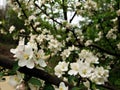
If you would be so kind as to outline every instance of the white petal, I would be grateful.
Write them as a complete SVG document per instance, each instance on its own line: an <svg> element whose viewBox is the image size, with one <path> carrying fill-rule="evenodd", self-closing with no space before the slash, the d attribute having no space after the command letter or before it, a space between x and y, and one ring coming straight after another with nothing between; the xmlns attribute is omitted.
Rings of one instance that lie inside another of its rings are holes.
<svg viewBox="0 0 120 90"><path fill-rule="evenodd" d="M15 80L16 76L11 76L8 83L14 87L19 83L17 82L19 81Z"/></svg>
<svg viewBox="0 0 120 90"><path fill-rule="evenodd" d="M26 67L30 68L30 69L34 68L35 65L33 61L31 60L29 60L26 65Z"/></svg>
<svg viewBox="0 0 120 90"><path fill-rule="evenodd" d="M38 62L41 67L43 67L47 66L44 60L40 59Z"/></svg>
<svg viewBox="0 0 120 90"><path fill-rule="evenodd" d="M10 52L14 54L16 53L16 49L10 49Z"/></svg>
<svg viewBox="0 0 120 90"><path fill-rule="evenodd" d="M26 65L27 61L28 60L19 60L18 63L18 65L22 67Z"/></svg>
<svg viewBox="0 0 120 90"><path fill-rule="evenodd" d="M78 72L73 70L71 70L67 73L70 75L77 75Z"/></svg>

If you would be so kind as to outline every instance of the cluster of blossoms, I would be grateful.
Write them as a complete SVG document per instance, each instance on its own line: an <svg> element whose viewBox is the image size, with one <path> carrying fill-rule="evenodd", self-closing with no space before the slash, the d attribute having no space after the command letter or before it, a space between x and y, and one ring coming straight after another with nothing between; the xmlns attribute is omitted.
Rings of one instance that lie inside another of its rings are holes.
<svg viewBox="0 0 120 90"><path fill-rule="evenodd" d="M120 51L120 43L119 44L118 42L117 47Z"/></svg>
<svg viewBox="0 0 120 90"><path fill-rule="evenodd" d="M44 43L45 44L47 41L48 45L46 46L47 48L48 49L54 54L55 54L59 51L61 51L61 49L64 45L64 42L59 42L50 32L45 29L44 29L41 34L39 34L36 38L37 41L41 48L44 49L45 47Z"/></svg>
<svg viewBox="0 0 120 90"><path fill-rule="evenodd" d="M117 37L116 33L117 31L116 27L114 28L109 30L106 36L108 39L116 39Z"/></svg>
<svg viewBox="0 0 120 90"><path fill-rule="evenodd" d="M76 2L76 8L78 8L77 11L78 16L80 14L81 15L85 13L87 13L91 16L93 11L97 11L98 10L98 6L96 2L92 0L88 0L84 1L85 0L78 2Z"/></svg>
<svg viewBox="0 0 120 90"><path fill-rule="evenodd" d="M13 53L15 58L19 59L18 60L18 65L22 67L25 66L29 68L34 68L36 64L37 65L40 67L45 67L47 65L44 58L45 56L45 54L43 50L39 50L36 48L34 47L37 47L35 43L28 42L25 46L24 41L24 39L20 40L19 44L16 49L11 49L11 53Z"/></svg>
<svg viewBox="0 0 120 90"><path fill-rule="evenodd" d="M103 37L103 33L101 31L98 33L98 37L94 39L96 40L94 40L95 42L100 41L100 39Z"/></svg>
<svg viewBox="0 0 120 90"><path fill-rule="evenodd" d="M84 8L88 10L89 11L98 9L97 8L97 3L92 0L87 0L84 5Z"/></svg>
<svg viewBox="0 0 120 90"><path fill-rule="evenodd" d="M69 76L70 75L75 75L73 76L77 75L81 76L83 78L88 78L93 82L97 84L104 84L104 82L106 82L109 75L109 71L106 69L100 66L101 67L93 65L95 64L99 64L98 58L91 53L90 51L86 50L83 49L79 54L79 57L76 61L76 62L71 63L63 61L58 63L58 64L55 68L55 74L59 77L60 77L68 71ZM70 64L70 69L68 69L68 67Z"/></svg>

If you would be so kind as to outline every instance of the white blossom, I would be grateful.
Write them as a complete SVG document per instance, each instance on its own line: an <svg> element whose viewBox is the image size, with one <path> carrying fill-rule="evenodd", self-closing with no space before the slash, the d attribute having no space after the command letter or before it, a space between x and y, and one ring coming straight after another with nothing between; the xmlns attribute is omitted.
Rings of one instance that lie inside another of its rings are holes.
<svg viewBox="0 0 120 90"><path fill-rule="evenodd" d="M79 71L80 67L79 63L75 62L74 63L70 63L70 66L71 70L67 73L70 75L77 75Z"/></svg>
<svg viewBox="0 0 120 90"><path fill-rule="evenodd" d="M120 51L120 41L117 45L117 47Z"/></svg>
<svg viewBox="0 0 120 90"><path fill-rule="evenodd" d="M57 40L55 39L51 39L48 43L48 48L55 53L57 53L57 51L61 51L62 44Z"/></svg>
<svg viewBox="0 0 120 90"><path fill-rule="evenodd" d="M68 90L68 86L67 85L66 87L64 82L61 82L58 89L57 87L55 90Z"/></svg>
<svg viewBox="0 0 120 90"><path fill-rule="evenodd" d="M62 53L60 55L62 58L64 60L69 57L69 56L71 53L71 51L77 50L77 46L76 48L73 44L72 46L68 47L68 49L64 49Z"/></svg>
<svg viewBox="0 0 120 90"><path fill-rule="evenodd" d="M69 57L69 56L71 53L69 49L65 49L60 55L61 55L63 60L64 60Z"/></svg>
<svg viewBox="0 0 120 90"><path fill-rule="evenodd" d="M37 18L33 15L32 15L28 17L28 20L31 21L33 20L34 22L36 19Z"/></svg>
<svg viewBox="0 0 120 90"><path fill-rule="evenodd" d="M46 36L47 35L41 34L39 35L38 35L36 39L39 44L40 44L45 40Z"/></svg>
<svg viewBox="0 0 120 90"><path fill-rule="evenodd" d="M69 65L68 61L67 64L64 60L63 62L59 62L58 65L56 65L55 69L54 67L55 72L55 76L56 75L59 77L61 77L65 72L66 71L68 70L68 63Z"/></svg>
<svg viewBox="0 0 120 90"><path fill-rule="evenodd" d="M108 82L109 71L105 69L102 67L96 67L94 70L93 74L92 72L93 76L92 74L90 78L91 81L96 83L97 84L104 84L107 80Z"/></svg>
<svg viewBox="0 0 120 90"><path fill-rule="evenodd" d="M86 2L85 0L84 7L85 9L90 10L97 10L97 3L92 0L87 0Z"/></svg>
<svg viewBox="0 0 120 90"><path fill-rule="evenodd" d="M85 42L85 46L88 46L92 44L94 42L92 40L88 40Z"/></svg>
<svg viewBox="0 0 120 90"><path fill-rule="evenodd" d="M116 12L119 17L120 15L120 9L118 10L116 11L118 12Z"/></svg>
<svg viewBox="0 0 120 90"><path fill-rule="evenodd" d="M77 75L78 74L83 77L87 77L87 78L91 76L91 73L93 69L94 68L90 67L90 64L82 61L83 60L78 60L77 62L73 63L70 64L70 68L72 69L68 72L68 74L73 75Z"/></svg>
<svg viewBox="0 0 120 90"><path fill-rule="evenodd" d="M12 49L10 50L12 54L13 52L15 58L16 57L18 60L18 65L22 67L25 66L29 68L33 68L35 66L32 56L33 58L33 50L31 46L29 45L18 45L16 49Z"/></svg>
<svg viewBox="0 0 120 90"><path fill-rule="evenodd" d="M23 74L22 74L18 72L17 71L17 75L10 76L8 83L9 84L14 87L15 87L19 84L20 84L23 79Z"/></svg>
<svg viewBox="0 0 120 90"><path fill-rule="evenodd" d="M89 78L92 74L93 69L94 68L90 67L90 64L86 62L81 62L80 60L79 64L80 66L79 71L79 75L84 78L85 77Z"/></svg>
<svg viewBox="0 0 120 90"><path fill-rule="evenodd" d="M100 40L102 38L103 34L101 31L98 33L98 35L97 39L96 37L94 41L96 42Z"/></svg>
<svg viewBox="0 0 120 90"><path fill-rule="evenodd" d="M84 86L85 86L89 89L87 90L91 90L90 87L90 82L88 81L84 82L83 81Z"/></svg>
<svg viewBox="0 0 120 90"><path fill-rule="evenodd" d="M35 53L35 58L34 56L35 60L35 63L40 66L42 67L46 67L47 65L45 61L45 54L43 50L42 49L40 50L39 51Z"/></svg>
<svg viewBox="0 0 120 90"><path fill-rule="evenodd" d="M9 33L11 33L15 30L15 26L13 25L12 25L9 30Z"/></svg>
<svg viewBox="0 0 120 90"><path fill-rule="evenodd" d="M90 64L90 63L94 63L98 64L99 63L98 60L98 56L97 58L94 54L93 56L93 53L87 50L83 49L79 55L80 59L86 60L84 61L87 62Z"/></svg>
<svg viewBox="0 0 120 90"><path fill-rule="evenodd" d="M114 33L118 30L115 28L111 29L110 29L107 34L106 37L109 39L116 39L117 37L118 36Z"/></svg>

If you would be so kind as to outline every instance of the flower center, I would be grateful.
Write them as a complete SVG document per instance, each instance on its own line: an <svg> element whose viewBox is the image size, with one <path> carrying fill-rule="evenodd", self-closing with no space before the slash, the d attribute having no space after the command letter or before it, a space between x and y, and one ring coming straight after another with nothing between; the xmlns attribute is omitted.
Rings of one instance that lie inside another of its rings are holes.
<svg viewBox="0 0 120 90"><path fill-rule="evenodd" d="M24 56L23 56L26 61L29 57L29 55L28 54L24 54Z"/></svg>

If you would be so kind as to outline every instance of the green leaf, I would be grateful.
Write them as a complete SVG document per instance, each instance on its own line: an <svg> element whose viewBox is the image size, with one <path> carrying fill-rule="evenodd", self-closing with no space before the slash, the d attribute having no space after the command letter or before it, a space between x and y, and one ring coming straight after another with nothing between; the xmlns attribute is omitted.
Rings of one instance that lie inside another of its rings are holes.
<svg viewBox="0 0 120 90"><path fill-rule="evenodd" d="M120 79L118 79L115 81L115 85L116 85L120 86Z"/></svg>
<svg viewBox="0 0 120 90"><path fill-rule="evenodd" d="M55 90L53 86L51 84L47 83L46 83L43 89L44 90Z"/></svg>
<svg viewBox="0 0 120 90"><path fill-rule="evenodd" d="M42 84L40 80L36 78L32 77L28 82L34 85L42 86Z"/></svg>
<svg viewBox="0 0 120 90"><path fill-rule="evenodd" d="M0 72L0 80L4 75L4 73L2 72Z"/></svg>
<svg viewBox="0 0 120 90"><path fill-rule="evenodd" d="M72 90L79 90L81 89L77 87L73 87Z"/></svg>
<svg viewBox="0 0 120 90"><path fill-rule="evenodd" d="M78 79L74 76L68 76L68 82L71 84L75 84L73 83L78 82Z"/></svg>
<svg viewBox="0 0 120 90"><path fill-rule="evenodd" d="M20 67L19 65L18 67L18 61L17 61L13 64L13 68L10 70L9 74L14 75L12 74L16 74L16 70L17 72Z"/></svg>
<svg viewBox="0 0 120 90"><path fill-rule="evenodd" d="M13 65L13 69L11 70L16 71L21 67L19 66L18 65L18 61L16 61Z"/></svg>

